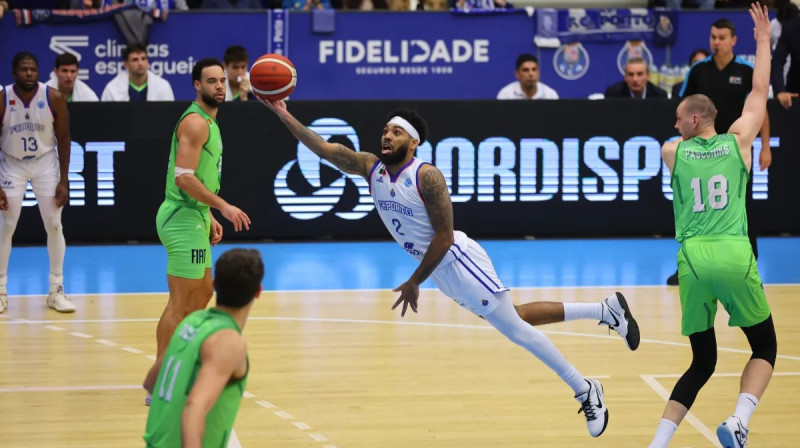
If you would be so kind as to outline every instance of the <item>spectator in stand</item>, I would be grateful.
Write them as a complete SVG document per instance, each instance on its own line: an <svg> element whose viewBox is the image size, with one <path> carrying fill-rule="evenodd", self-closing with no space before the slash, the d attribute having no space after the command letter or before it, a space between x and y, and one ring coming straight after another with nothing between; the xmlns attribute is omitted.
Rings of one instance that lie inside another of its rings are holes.
<svg viewBox="0 0 800 448"><path fill-rule="evenodd" d="M245 48L239 45L234 45L226 49L223 60L226 77L226 101L246 101L256 99L251 90L251 85L249 79L249 56Z"/></svg>
<svg viewBox="0 0 800 448"><path fill-rule="evenodd" d="M124 66L126 70L121 72L106 85L101 97L101 101L128 101L132 102L143 101L174 101L173 91L168 81L149 70L149 63L145 44L135 43L127 46L123 53Z"/></svg>
<svg viewBox="0 0 800 448"><path fill-rule="evenodd" d="M539 61L534 55L528 54L522 54L517 57L515 74L517 81L512 82L502 88L497 95L497 99L505 100L508 99L530 99L534 100L543 99L559 99L557 92L553 89L540 81Z"/></svg>
<svg viewBox="0 0 800 448"><path fill-rule="evenodd" d="M55 62L55 68L50 79L46 84L51 87L57 89L66 98L67 102L96 102L100 99L89 86L78 78L79 66L79 62L76 56L70 53L64 53L56 57Z"/></svg>
<svg viewBox="0 0 800 448"><path fill-rule="evenodd" d="M798 97L800 90L800 61L800 40L800 16L797 5L786 2L779 11L777 18L781 25L780 36L776 45L772 61L772 86L781 106L787 109L791 107L793 99Z"/></svg>
<svg viewBox="0 0 800 448"><path fill-rule="evenodd" d="M608 86L604 94L605 98L631 98L636 99L667 98L667 93L663 90L649 81L649 69L647 63L643 58L638 57L634 57L627 60L625 68L624 80Z"/></svg>
<svg viewBox="0 0 800 448"><path fill-rule="evenodd" d="M693 66L697 62L701 61L710 56L710 53L704 49L700 48L693 51L689 59L689 67ZM680 92L682 88L683 84L683 80L679 81L672 87L671 98L676 99L680 99Z"/></svg>

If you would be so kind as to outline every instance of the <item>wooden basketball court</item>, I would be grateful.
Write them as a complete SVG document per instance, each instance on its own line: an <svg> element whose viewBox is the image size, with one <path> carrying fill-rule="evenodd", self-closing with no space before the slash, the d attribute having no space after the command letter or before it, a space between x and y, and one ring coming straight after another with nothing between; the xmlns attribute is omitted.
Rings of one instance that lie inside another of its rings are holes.
<svg viewBox="0 0 800 448"><path fill-rule="evenodd" d="M637 352L629 352L617 334L586 320L541 327L584 375L601 378L610 414L608 430L596 440L590 437L571 390L539 361L437 291L422 290L419 313L402 318L390 309L396 294L386 291L265 292L257 302L245 330L251 361L248 394L243 401L235 428L243 447L373 448L378 447L643 447L649 444L672 386L690 362L689 340L680 336L677 287L621 287L641 325L643 342ZM153 360L156 323L166 299L165 294L72 296L80 313L62 316L46 308L43 296L14 297L16 313L0 316L0 420L0 447L141 447L147 409L140 383ZM751 446L795 447L798 435L796 398L800 390L800 330L794 321L800 311L798 286L767 286L778 334L779 350L776 373L751 422ZM721 308L717 316L717 336L720 349L717 372L700 394L689 418L678 428L672 447L716 447L715 427L733 412L738 391L738 376L749 357L747 341L739 330L726 327L727 316ZM615 288L524 288L511 290L516 303L538 300L593 301L602 299Z"/></svg>

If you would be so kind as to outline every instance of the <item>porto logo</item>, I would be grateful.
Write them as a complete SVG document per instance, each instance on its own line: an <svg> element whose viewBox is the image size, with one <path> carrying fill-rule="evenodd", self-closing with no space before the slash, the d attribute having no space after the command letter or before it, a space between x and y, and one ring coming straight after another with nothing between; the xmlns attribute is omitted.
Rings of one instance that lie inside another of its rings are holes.
<svg viewBox="0 0 800 448"><path fill-rule="evenodd" d="M638 57L643 59L648 67L653 65L653 56L651 52L647 47L643 41L628 41L619 52L617 58L617 64L620 72L624 77L625 71L625 67L628 60L632 58Z"/></svg>
<svg viewBox="0 0 800 448"><path fill-rule="evenodd" d="M557 74L563 78L569 80L573 80L578 79L585 75L588 71L590 62L589 55L585 48L579 43L571 43L559 47L554 54L553 63L554 68Z"/></svg>
<svg viewBox="0 0 800 448"><path fill-rule="evenodd" d="M349 220L361 219L374 209L374 204L370 195L368 182L360 176L344 174L327 161L323 161L302 143L298 143L297 158L285 164L278 173L274 182L274 192L278 202L282 209L295 219L308 220L317 218L328 212L335 211L336 216ZM326 141L337 135L349 139L355 151L359 151L359 140L354 128L344 121L336 118L323 118L313 121L308 128L320 134ZM349 207L341 202L353 202Z"/></svg>
<svg viewBox="0 0 800 448"><path fill-rule="evenodd" d="M669 16L665 14L659 16L657 24L655 28L655 32L660 36L664 38L667 38L673 35L674 30L674 26Z"/></svg>

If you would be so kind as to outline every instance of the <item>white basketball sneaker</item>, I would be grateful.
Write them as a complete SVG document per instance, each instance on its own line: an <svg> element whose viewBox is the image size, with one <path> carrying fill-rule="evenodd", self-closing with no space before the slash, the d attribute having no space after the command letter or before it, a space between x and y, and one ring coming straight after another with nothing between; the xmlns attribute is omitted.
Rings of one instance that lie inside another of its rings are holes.
<svg viewBox="0 0 800 448"><path fill-rule="evenodd" d="M748 444L748 437L749 429L743 425L738 417L732 416L727 418L725 422L721 423L717 428L717 435L720 442L724 448L745 448Z"/></svg>
<svg viewBox="0 0 800 448"><path fill-rule="evenodd" d="M59 312L64 313L69 313L74 312L76 308L72 301L64 294L63 287L59 286L57 290L48 294L47 301L47 306Z"/></svg>
<svg viewBox="0 0 800 448"><path fill-rule="evenodd" d="M6 293L0 293L0 313L4 313L7 310L8 306L8 297Z"/></svg>
<svg viewBox="0 0 800 448"><path fill-rule="evenodd" d="M628 348L633 351L637 349L640 343L640 334L638 325L631 313L627 303L622 293L616 292L603 301L603 318L598 325L608 325L609 329L613 329L623 338Z"/></svg>
<svg viewBox="0 0 800 448"><path fill-rule="evenodd" d="M589 391L574 397L582 405L578 412L579 413L583 412L586 419L589 432L592 437L597 437L601 435L606 428L608 421L608 411L605 406L603 389L601 383L595 379L585 379L589 385Z"/></svg>

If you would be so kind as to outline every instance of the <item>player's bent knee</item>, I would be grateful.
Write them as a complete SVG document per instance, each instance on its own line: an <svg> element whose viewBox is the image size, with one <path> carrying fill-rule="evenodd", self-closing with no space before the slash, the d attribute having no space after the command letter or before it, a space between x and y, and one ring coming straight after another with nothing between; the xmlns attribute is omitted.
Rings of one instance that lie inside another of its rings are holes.
<svg viewBox="0 0 800 448"><path fill-rule="evenodd" d="M752 352L751 359L762 359L769 363L774 369L777 355L777 343L773 320L771 314L767 319L760 323L750 327L744 327L742 328L750 344Z"/></svg>

